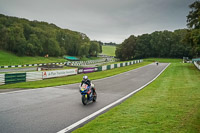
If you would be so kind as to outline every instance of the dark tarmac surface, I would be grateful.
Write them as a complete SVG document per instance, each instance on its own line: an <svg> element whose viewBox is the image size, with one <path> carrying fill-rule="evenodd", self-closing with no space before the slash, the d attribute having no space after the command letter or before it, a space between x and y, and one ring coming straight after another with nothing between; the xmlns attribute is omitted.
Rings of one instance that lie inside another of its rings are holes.
<svg viewBox="0 0 200 133"><path fill-rule="evenodd" d="M89 104L84 106L81 101L81 96L79 92L79 84L75 84L43 88L36 89L22 90L7 92L0 93L0 133L55 133L67 127L85 117L110 104L142 86L150 81L160 73L168 64L166 63L160 63L158 67L154 63L141 68L110 77L102 79L91 81L94 83L97 90L97 102Z"/></svg>

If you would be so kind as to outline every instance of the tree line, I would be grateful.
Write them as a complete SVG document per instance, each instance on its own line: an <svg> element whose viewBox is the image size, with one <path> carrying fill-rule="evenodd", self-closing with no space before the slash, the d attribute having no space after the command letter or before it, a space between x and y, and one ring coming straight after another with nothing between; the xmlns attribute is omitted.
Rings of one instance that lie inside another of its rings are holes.
<svg viewBox="0 0 200 133"><path fill-rule="evenodd" d="M116 46L117 44L113 42L108 42L110 43L104 43L104 45Z"/></svg>
<svg viewBox="0 0 200 133"><path fill-rule="evenodd" d="M156 31L150 34L145 34L135 37L137 36L132 35L116 48L116 57L121 59L122 60L129 60L135 58L159 57L166 58L181 58L185 56L190 58L199 57L200 55L200 6L200 2L199 1L195 1L195 2L188 6L192 9L187 17L187 21L188 23L187 25L189 29L181 29L173 31L173 32L165 30L166 31Z"/></svg>
<svg viewBox="0 0 200 133"><path fill-rule="evenodd" d="M30 56L43 56L47 54L50 56L58 56L67 55L83 57L84 56L96 56L100 51L101 53L102 49L100 43L96 41L90 41L90 40L85 34L78 32L73 31L66 29L62 29L53 24L50 24L46 22L32 21L15 17L6 16L2 14L0 14L0 49L1 49L12 52L18 55L23 56L25 55Z"/></svg>
<svg viewBox="0 0 200 133"><path fill-rule="evenodd" d="M115 53L116 53L116 57L121 59L122 60L129 60L135 58L146 58L150 57L169 58L176 58L189 57L191 58L200 56L200 30L198 29L191 30L183 29L179 29L181 30L176 30L173 32L165 30L166 31L156 31L150 34L144 34L140 36L135 37L137 36L132 35L121 44L117 47Z"/></svg>

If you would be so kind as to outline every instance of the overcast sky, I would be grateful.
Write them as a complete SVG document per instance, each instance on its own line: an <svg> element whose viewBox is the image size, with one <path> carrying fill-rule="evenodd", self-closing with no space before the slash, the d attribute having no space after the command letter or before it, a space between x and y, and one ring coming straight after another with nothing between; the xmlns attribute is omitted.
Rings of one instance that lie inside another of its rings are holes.
<svg viewBox="0 0 200 133"><path fill-rule="evenodd" d="M190 10L188 6L196 0L0 0L0 13L6 15L10 16L14 16L31 20L46 21L44 22L52 23L64 29L69 29L74 31L78 31L84 33L92 40L96 40L104 42L113 42L120 43L122 42L131 35L139 35L156 31L168 30L172 31L178 29L186 28L186 17Z"/></svg>

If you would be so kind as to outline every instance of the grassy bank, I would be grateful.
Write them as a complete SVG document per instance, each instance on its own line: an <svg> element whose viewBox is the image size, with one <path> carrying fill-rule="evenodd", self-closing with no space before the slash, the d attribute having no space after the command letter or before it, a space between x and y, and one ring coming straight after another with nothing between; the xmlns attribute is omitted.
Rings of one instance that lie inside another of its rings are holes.
<svg viewBox="0 0 200 133"><path fill-rule="evenodd" d="M59 57L48 57L48 58L37 56L33 57L25 56L21 57L17 56L12 53L1 50L0 51L0 66L6 66L19 65L32 64L49 63L66 62L67 60L61 57L57 58ZM84 57L85 58L81 58L81 61L85 61L94 60L102 59L103 58L96 57L92 57L88 58Z"/></svg>
<svg viewBox="0 0 200 133"><path fill-rule="evenodd" d="M30 57L26 56L20 57L13 54L9 52L7 52L0 50L0 66L4 66L19 65L32 64L47 63L61 62L65 62L66 60L62 58L48 57L49 58L41 57L37 57L39 56L34 57Z"/></svg>
<svg viewBox="0 0 200 133"><path fill-rule="evenodd" d="M175 133L179 132L184 133L200 133L200 72L195 68L193 64L172 63L164 72L161 76L148 86L128 99L120 105L113 108L109 111L99 116L81 128L74 131L74 133L85 133L83 132L91 133L95 131L100 133L104 132L109 133L117 133L121 132L125 133L140 132L150 132L154 133L157 132L171 132ZM169 61L172 62L178 62L176 61Z"/></svg>
<svg viewBox="0 0 200 133"><path fill-rule="evenodd" d="M22 88L36 88L45 87L54 86L70 84L74 83L78 83L82 80L83 74L79 74L79 75L70 76L58 78L49 79L38 81L29 82L25 82L13 84L2 85L1 84L0 89L5 89ZM136 64L128 66L117 68L111 70L103 71L92 73L87 74L91 80L103 78L111 76L134 69L144 66L151 63L152 62L144 62L142 63Z"/></svg>
<svg viewBox="0 0 200 133"><path fill-rule="evenodd" d="M105 45L107 46L103 45L102 48L102 54L110 56L115 56L115 52L116 46L109 46Z"/></svg>

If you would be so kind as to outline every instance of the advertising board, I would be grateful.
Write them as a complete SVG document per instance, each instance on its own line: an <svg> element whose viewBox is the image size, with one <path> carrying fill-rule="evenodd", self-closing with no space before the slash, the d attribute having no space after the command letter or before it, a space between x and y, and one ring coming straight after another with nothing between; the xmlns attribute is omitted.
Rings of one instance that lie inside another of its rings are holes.
<svg viewBox="0 0 200 133"><path fill-rule="evenodd" d="M69 75L73 75L77 74L77 69L67 69L65 70L50 71L44 71L43 74L43 79L49 78L60 77Z"/></svg>
<svg viewBox="0 0 200 133"><path fill-rule="evenodd" d="M89 67L91 68L83 68L83 73L89 73L97 71L98 69L94 67Z"/></svg>

